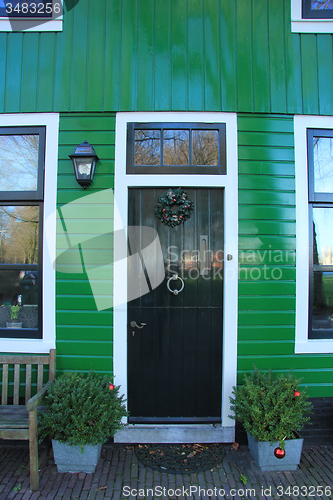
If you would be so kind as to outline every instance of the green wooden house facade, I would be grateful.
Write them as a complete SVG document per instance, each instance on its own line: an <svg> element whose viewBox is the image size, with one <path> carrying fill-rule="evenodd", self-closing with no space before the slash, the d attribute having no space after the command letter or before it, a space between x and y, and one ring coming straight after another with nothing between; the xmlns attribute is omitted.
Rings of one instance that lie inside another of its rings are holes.
<svg viewBox="0 0 333 500"><path fill-rule="evenodd" d="M9 333L1 316L0 352L42 353L57 347L57 370L94 370L106 374L123 388L131 412L130 423L117 440L171 439L177 429L188 440L234 440L234 422L228 417L231 388L256 366L279 373L293 369L312 398L333 398L333 299L329 294L333 270L329 231L332 225L333 188L330 184L330 150L333 133L333 18L304 19L301 0L83 0L65 6L62 18L27 27L0 17L0 145L7 153L0 154L1 176L14 168L9 139L23 134L38 137L37 158L45 158L35 188L3 183L0 238L4 250L15 244L7 218L27 222L16 208L39 205L39 258L0 256L0 283L10 279L13 287L0 296L5 310L13 290L19 289L21 306L36 306L38 323ZM174 161L164 159L165 166L159 172L156 160L149 160L142 170L136 156L140 136L152 144L159 140L159 159L165 154L169 131L190 143L192 165L173 168ZM159 195L182 186L195 208L188 220L174 227L165 225L154 215ZM99 159L93 184L83 191L75 179L70 153L85 140L92 144ZM217 140L216 159L200 168L193 152L195 137L211 132ZM38 297L24 305L26 287L13 281L19 271L38 288ZM201 269L203 248L210 250L215 241L206 276ZM160 278L156 256L162 251L166 273ZM128 235L130 252L123 242L127 226L142 229ZM134 268L140 283L133 284L129 277ZM178 295L168 291L180 288L183 280L184 288ZM169 281L176 270L182 280ZM143 234L146 227L152 227L156 233ZM131 296L132 289L139 286L139 292ZM128 138L133 129L133 144ZM135 247L140 257L135 262Z"/></svg>

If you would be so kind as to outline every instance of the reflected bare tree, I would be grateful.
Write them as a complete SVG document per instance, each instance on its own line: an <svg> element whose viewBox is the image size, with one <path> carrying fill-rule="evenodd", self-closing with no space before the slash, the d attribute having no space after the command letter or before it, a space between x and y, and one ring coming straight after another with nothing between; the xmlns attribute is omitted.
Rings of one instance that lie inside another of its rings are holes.
<svg viewBox="0 0 333 500"><path fill-rule="evenodd" d="M175 129L167 129L163 131L163 148L161 142L160 130L135 130L135 165L160 165L161 161L162 149L163 149L163 158L162 165L168 165L181 166L190 164L190 157L192 165L201 165L206 166L218 164L218 153L219 133L215 130L197 130ZM192 148L191 155L189 149ZM192 134L190 141L190 133Z"/></svg>
<svg viewBox="0 0 333 500"><path fill-rule="evenodd" d="M311 0L311 9L315 10L332 9L333 7L333 0Z"/></svg>
<svg viewBox="0 0 333 500"><path fill-rule="evenodd" d="M0 135L0 190L5 191L19 191L36 190L37 184L38 159L39 147L39 135Z"/></svg>
<svg viewBox="0 0 333 500"><path fill-rule="evenodd" d="M1 231L0 235L1 241L1 263L16 264L16 263L29 264L34 264L38 262L38 236L39 206L2 206L0 209L0 217Z"/></svg>

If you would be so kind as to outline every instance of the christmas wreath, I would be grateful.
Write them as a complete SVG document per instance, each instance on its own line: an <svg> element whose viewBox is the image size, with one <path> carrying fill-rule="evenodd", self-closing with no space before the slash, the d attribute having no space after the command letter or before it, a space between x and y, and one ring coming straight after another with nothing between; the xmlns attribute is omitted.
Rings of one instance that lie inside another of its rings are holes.
<svg viewBox="0 0 333 500"><path fill-rule="evenodd" d="M188 219L191 215L194 209L194 203L187 198L187 193L182 188L174 189L169 188L163 195L159 196L157 203L155 207L155 212L156 216L160 219L163 224L168 225L172 227L178 225ZM177 205L179 210L175 211L172 208Z"/></svg>

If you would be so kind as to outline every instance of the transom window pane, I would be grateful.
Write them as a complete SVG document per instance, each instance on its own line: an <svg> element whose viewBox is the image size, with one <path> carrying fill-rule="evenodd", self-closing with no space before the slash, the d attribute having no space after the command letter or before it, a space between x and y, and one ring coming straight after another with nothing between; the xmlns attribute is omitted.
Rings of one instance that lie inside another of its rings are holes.
<svg viewBox="0 0 333 500"><path fill-rule="evenodd" d="M333 137L315 137L314 135L313 140L314 166L314 192L333 193Z"/></svg>
<svg viewBox="0 0 333 500"><path fill-rule="evenodd" d="M163 143L163 163L166 165L189 165L189 130L178 130L164 130L163 135L164 142Z"/></svg>
<svg viewBox="0 0 333 500"><path fill-rule="evenodd" d="M160 165L161 146L160 135L160 130L135 130L135 134L134 139L135 143L134 150L135 165Z"/></svg>
<svg viewBox="0 0 333 500"><path fill-rule="evenodd" d="M39 135L0 135L0 191L35 191L37 187L38 161L39 147Z"/></svg>
<svg viewBox="0 0 333 500"><path fill-rule="evenodd" d="M39 206L32 206L0 206L0 263L7 264L38 264L39 217Z"/></svg>
<svg viewBox="0 0 333 500"><path fill-rule="evenodd" d="M218 131L212 130L192 130L192 163L195 165L218 165L219 158L218 157L218 141L219 137Z"/></svg>

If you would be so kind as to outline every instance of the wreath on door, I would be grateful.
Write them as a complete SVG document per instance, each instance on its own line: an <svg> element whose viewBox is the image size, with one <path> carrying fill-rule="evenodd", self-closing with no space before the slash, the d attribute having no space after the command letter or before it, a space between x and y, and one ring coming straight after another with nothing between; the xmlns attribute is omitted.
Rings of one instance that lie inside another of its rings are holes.
<svg viewBox="0 0 333 500"><path fill-rule="evenodd" d="M169 188L163 195L159 196L158 200L155 206L155 215L160 219L163 224L173 227L176 226L189 219L194 209L194 203L188 199L186 191L181 188L173 189ZM172 210L176 205L179 210Z"/></svg>

